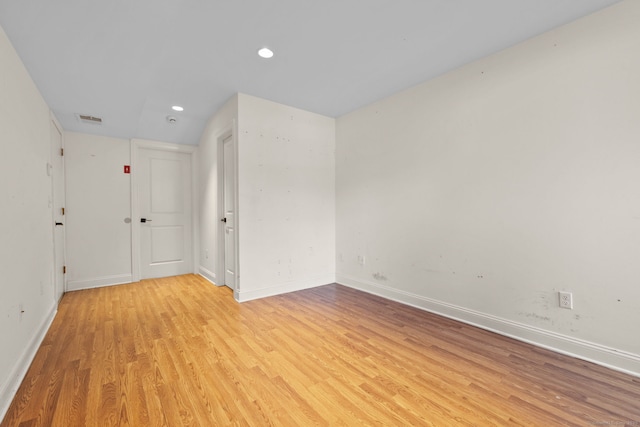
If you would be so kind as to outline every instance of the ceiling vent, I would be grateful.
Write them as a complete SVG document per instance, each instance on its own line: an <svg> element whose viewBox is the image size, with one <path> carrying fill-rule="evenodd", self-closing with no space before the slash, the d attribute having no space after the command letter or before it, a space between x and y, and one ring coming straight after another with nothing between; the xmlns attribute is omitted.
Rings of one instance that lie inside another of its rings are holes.
<svg viewBox="0 0 640 427"><path fill-rule="evenodd" d="M101 125L102 123L102 118L89 115L76 114L77 117L80 122L83 123L91 124L96 125Z"/></svg>

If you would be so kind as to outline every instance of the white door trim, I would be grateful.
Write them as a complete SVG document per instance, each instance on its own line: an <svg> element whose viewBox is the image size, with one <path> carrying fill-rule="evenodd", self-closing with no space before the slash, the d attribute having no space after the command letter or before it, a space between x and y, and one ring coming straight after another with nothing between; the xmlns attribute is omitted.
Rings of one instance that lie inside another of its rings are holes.
<svg viewBox="0 0 640 427"><path fill-rule="evenodd" d="M191 196L192 204L191 208L192 224L192 262L193 260L192 270L193 274L197 272L197 260L199 260L198 248L199 248L197 228L197 171L195 155L197 151L197 146L168 143L163 142L139 139L131 139L131 215L132 225L131 229L132 237L132 280L135 282L140 281L141 277L140 236L139 207L137 169L140 149L150 149L173 152L185 153L190 155L191 163Z"/></svg>
<svg viewBox="0 0 640 427"><path fill-rule="evenodd" d="M217 231L217 264L215 273L218 281L217 285L222 286L225 280L225 224L219 220L225 216L224 209L224 141L231 136L234 158L234 204L235 226L234 241L235 253L235 263L234 267L236 276L234 292L234 296L237 301L241 284L240 272L239 267L240 263L239 258L239 222L240 214L239 210L238 183L238 148L236 126L235 120L231 128L220 135L217 140L217 216L216 220L218 224Z"/></svg>

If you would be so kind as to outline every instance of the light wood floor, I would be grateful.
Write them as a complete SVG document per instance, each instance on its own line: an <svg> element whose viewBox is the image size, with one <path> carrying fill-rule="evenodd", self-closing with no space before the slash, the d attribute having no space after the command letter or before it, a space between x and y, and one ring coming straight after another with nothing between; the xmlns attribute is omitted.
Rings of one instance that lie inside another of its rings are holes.
<svg viewBox="0 0 640 427"><path fill-rule="evenodd" d="M640 379L544 350L444 318L337 285L332 285L241 304L234 302L230 289L213 286L195 275L68 293L63 297L58 314L1 426L171 426L275 425L290 426L325 425L445 426L464 425L605 426L640 425Z"/></svg>

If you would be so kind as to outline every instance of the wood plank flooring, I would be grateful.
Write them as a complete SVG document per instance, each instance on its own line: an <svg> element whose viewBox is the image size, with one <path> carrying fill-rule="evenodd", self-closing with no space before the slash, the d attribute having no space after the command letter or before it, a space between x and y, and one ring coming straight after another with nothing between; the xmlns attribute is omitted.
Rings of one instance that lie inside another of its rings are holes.
<svg viewBox="0 0 640 427"><path fill-rule="evenodd" d="M196 275L177 277L68 293L1 426L33 427L38 426L291 426L326 425L445 426L566 425L583 426L640 425L640 379L548 351L338 285L331 285L240 304L234 301L230 289L215 287Z"/></svg>

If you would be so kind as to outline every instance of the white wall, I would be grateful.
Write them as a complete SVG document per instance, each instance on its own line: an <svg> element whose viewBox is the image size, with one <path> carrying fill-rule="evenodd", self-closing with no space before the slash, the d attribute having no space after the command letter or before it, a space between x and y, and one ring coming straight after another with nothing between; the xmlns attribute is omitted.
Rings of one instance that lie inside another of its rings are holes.
<svg viewBox="0 0 640 427"><path fill-rule="evenodd" d="M234 133L238 114L238 103L237 96L233 96L208 122L200 141L197 157L198 161L198 188L199 210L198 214L199 222L199 273L214 283L217 281L218 266L217 261L219 256L217 241L219 227L218 198L218 144L221 137L229 133Z"/></svg>
<svg viewBox="0 0 640 427"><path fill-rule="evenodd" d="M640 1L627 1L337 119L337 273L339 282L457 318L640 375L640 341L635 330L640 323L640 169ZM557 291L573 291L575 310L559 309Z"/></svg>
<svg viewBox="0 0 640 427"><path fill-rule="evenodd" d="M237 145L238 157L238 201L239 261L238 284L235 295L239 302L334 282L335 278L335 120L315 114L239 93L211 118L203 135L198 149L200 252L200 273L213 282L223 273L223 266L218 264L218 238L219 226L218 195L219 188L217 164L220 138L232 132Z"/></svg>
<svg viewBox="0 0 640 427"><path fill-rule="evenodd" d="M238 94L239 117L238 121L239 265L239 287L236 297L241 301L335 282L335 120L330 118L243 94Z"/></svg>
<svg viewBox="0 0 640 427"><path fill-rule="evenodd" d="M0 212L0 336L0 420L2 419L55 313L53 270L52 180L47 174L47 163L51 161L50 128L50 117L48 108L5 34L0 27L0 138L2 142L2 154L0 158L0 198L2 205Z"/></svg>
<svg viewBox="0 0 640 427"><path fill-rule="evenodd" d="M74 290L114 284L132 282L131 243L131 224L124 221L131 216L131 203L130 174L124 174L124 165L130 165L130 144L129 140L69 132L65 134L66 190L67 290Z"/></svg>

